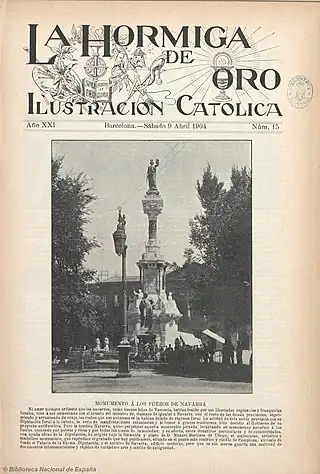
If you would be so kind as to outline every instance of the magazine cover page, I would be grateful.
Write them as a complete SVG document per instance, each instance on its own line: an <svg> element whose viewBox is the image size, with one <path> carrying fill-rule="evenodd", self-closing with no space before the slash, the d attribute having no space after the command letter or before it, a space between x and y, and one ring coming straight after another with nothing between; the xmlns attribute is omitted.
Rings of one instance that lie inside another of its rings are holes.
<svg viewBox="0 0 320 474"><path fill-rule="evenodd" d="M28 1L2 1L1 125L2 129L1 189L3 220L1 255L2 259L2 465L3 472L94 472L105 474L183 472L311 474L319 470L317 409L317 251L319 151L318 125L320 13L319 4L303 2L136 2Z"/></svg>

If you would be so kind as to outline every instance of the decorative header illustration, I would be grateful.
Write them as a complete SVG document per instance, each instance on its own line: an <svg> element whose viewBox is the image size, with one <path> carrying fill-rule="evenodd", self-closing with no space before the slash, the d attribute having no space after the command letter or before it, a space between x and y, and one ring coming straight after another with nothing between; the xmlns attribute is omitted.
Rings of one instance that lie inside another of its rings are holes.
<svg viewBox="0 0 320 474"><path fill-rule="evenodd" d="M218 116L281 116L282 112L275 96L281 82L281 76L278 70L279 56L272 56L280 49L275 32L264 32L261 26L250 32L247 27L235 26L182 26L178 32L166 26L138 25L134 27L127 25L113 26L73 25L69 31L58 24L49 32L43 32L39 24L29 24L29 44L23 48L28 55L26 64L32 68L32 79L37 87L28 93L27 108L29 115L116 115L120 116L141 115L164 115L167 108L174 107L183 117Z"/></svg>

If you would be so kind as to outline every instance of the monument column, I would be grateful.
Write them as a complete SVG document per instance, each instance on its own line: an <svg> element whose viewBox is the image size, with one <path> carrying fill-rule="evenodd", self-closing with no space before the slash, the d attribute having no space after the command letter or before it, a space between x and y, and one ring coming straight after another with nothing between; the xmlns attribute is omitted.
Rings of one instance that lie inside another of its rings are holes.
<svg viewBox="0 0 320 474"><path fill-rule="evenodd" d="M148 241L144 252L138 264L141 273L141 277L143 292L146 293L157 303L161 294L165 292L165 288L162 281L162 277L166 264L164 257L161 252L157 237L158 221L158 217L162 212L164 203L161 195L157 187L156 180L156 172L159 165L159 161L150 160L150 164L147 171L147 178L149 187L142 201L143 212L148 216Z"/></svg>
<svg viewBox="0 0 320 474"><path fill-rule="evenodd" d="M150 216L149 221L149 241L152 240L157 240L157 218Z"/></svg>
<svg viewBox="0 0 320 474"><path fill-rule="evenodd" d="M148 188L142 200L142 208L148 219L148 240L141 258L137 263L140 271L140 278L143 295L139 292L136 296L136 301L132 302L129 311L129 319L131 335L131 340L151 335L154 337L157 343L163 346L170 344L173 346L176 338L179 337L178 326L178 322L182 315L179 311L171 293L170 293L167 299L166 290L166 270L167 264L161 251L157 236L158 224L158 218L162 212L164 204L162 197L157 187L156 180L156 173L160 162L151 160L147 172ZM141 294L141 300L138 298Z"/></svg>

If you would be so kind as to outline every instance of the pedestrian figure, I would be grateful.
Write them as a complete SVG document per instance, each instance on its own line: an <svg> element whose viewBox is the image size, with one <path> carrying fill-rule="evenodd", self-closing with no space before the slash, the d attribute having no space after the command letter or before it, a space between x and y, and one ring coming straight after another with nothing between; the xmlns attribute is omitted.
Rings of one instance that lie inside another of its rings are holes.
<svg viewBox="0 0 320 474"><path fill-rule="evenodd" d="M236 356L237 364L242 364L243 362L242 356L243 354L243 347L242 343L240 339L237 340L236 352Z"/></svg>
<svg viewBox="0 0 320 474"><path fill-rule="evenodd" d="M165 362L165 352L163 347L161 345L160 350L160 362Z"/></svg>
<svg viewBox="0 0 320 474"><path fill-rule="evenodd" d="M229 338L226 338L225 343L223 347L222 356L222 362L225 364L233 364L234 362L234 348Z"/></svg>

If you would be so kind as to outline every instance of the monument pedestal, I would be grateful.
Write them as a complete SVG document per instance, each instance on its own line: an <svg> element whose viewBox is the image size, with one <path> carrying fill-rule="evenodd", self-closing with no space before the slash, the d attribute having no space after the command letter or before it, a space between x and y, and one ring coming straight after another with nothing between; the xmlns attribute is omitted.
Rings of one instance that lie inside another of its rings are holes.
<svg viewBox="0 0 320 474"><path fill-rule="evenodd" d="M143 327L139 324L137 324L137 313L133 303L129 306L128 315L130 340L132 345L136 345L137 340L149 339L152 343L152 339L156 342L158 346L166 347L170 344L174 346L175 339L179 337L178 323L182 315L179 311L174 300L168 300L166 295L162 295L162 298L157 297L156 304L157 308L153 310L152 321L151 328Z"/></svg>

